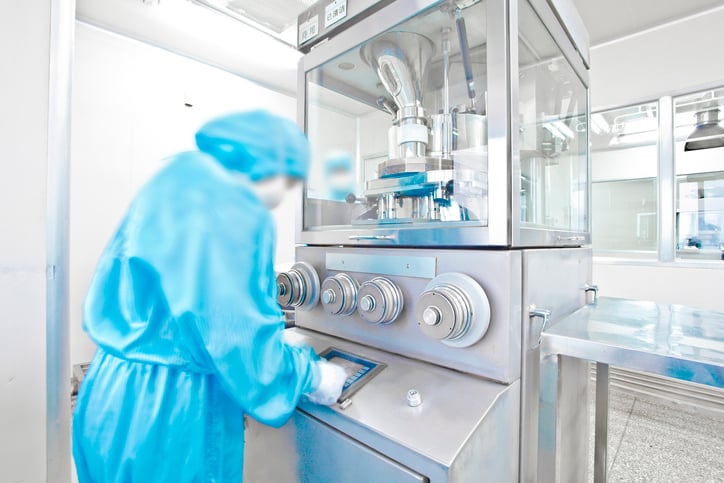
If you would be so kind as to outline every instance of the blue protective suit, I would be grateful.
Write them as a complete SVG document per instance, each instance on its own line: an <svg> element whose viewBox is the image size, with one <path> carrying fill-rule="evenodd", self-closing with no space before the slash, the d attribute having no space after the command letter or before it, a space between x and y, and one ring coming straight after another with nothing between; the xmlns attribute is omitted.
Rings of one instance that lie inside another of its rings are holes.
<svg viewBox="0 0 724 483"><path fill-rule="evenodd" d="M275 233L271 214L254 195L247 178L260 179L275 174L306 175L309 151L302 133L290 122L260 111L228 116L205 125L196 137L201 151L179 154L139 192L101 258L84 304L84 328L99 347L79 393L73 421L73 451L80 482L238 482L242 480L244 414L273 426L281 426L291 415L301 395L315 390L320 380L312 349L289 346L283 341L282 313L277 304L273 258Z"/></svg>

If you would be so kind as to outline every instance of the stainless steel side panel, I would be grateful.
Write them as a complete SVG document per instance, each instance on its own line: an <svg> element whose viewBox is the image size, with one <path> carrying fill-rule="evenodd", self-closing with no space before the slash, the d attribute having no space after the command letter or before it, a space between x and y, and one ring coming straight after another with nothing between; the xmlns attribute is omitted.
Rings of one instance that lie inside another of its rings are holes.
<svg viewBox="0 0 724 483"><path fill-rule="evenodd" d="M400 285L404 298L404 308L399 320L389 325L370 325L355 313L350 316L330 316L319 306L309 312L297 311L296 322L298 326L376 347L384 350L510 384L520 377L521 297L521 251L473 250L444 250L410 249L297 247L296 260L310 263L317 271L321 279L341 271L326 269L327 254L352 254L356 257L365 256L369 258L370 272L360 271L359 262L348 273L361 283L376 276L375 268L394 258L396 266L404 257L430 257L436 260L436 273L459 272L469 275L481 285L489 298L491 309L491 321L488 331L481 341L467 348L453 348L425 336L419 328L414 313L416 299L423 291L430 279L410 276L389 276L390 280Z"/></svg>
<svg viewBox="0 0 724 483"><path fill-rule="evenodd" d="M251 483L286 482L334 482L357 483L382 482L423 483L429 480L350 438L300 411L296 411L291 421L277 431L250 419L246 430L247 450L245 457L248 462L245 466L256 471L244 474L244 481ZM253 464L258 461L265 461L270 464L262 465ZM278 463L268 457L273 454Z"/></svg>
<svg viewBox="0 0 724 483"><path fill-rule="evenodd" d="M432 483L502 482L517 482L518 446L519 384L504 385L302 329L289 329L286 337L291 343L311 345L317 352L331 346L385 363L387 367L354 394L351 405L345 409L319 406L302 401L294 417L282 429L272 429L250 420L246 433L245 482L304 482L325 483L424 481L416 478L424 476ZM422 394L423 404L413 408L406 404L406 393L411 387ZM340 444L328 444L326 437ZM357 459L366 463L357 467ZM385 474L399 477L377 477ZM329 470L318 466L334 466Z"/></svg>
<svg viewBox="0 0 724 483"><path fill-rule="evenodd" d="M523 342L521 418L521 482L546 482L555 481L572 482L585 481L587 477L588 425L588 407L586 403L588 384L587 362L568 359L561 363L556 359L543 361L544 365L541 371L540 346L541 318L529 318L526 312L523 318L522 338ZM523 252L523 306L527 311L533 306L551 311L550 327L587 303L584 285L592 283L592 254L590 248L527 250ZM555 414L565 429L560 435L556 433ZM565 397L558 397L560 387L566 387Z"/></svg>

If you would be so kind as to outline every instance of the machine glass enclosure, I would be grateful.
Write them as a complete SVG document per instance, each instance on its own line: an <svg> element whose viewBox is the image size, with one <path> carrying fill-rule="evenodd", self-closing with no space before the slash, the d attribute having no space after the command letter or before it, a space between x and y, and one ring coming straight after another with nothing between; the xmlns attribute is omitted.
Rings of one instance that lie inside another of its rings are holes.
<svg viewBox="0 0 724 483"><path fill-rule="evenodd" d="M338 55L305 73L306 127L312 148L312 165L304 202L303 229L309 231L328 229L357 229L388 227L403 229L411 227L486 226L488 222L488 187L486 41L486 4L482 1L442 2Z"/></svg>
<svg viewBox="0 0 724 483"><path fill-rule="evenodd" d="M588 93L587 88L530 4L524 0L519 0L519 40L518 44L519 70L520 214L521 228L557 230L573 233L588 233L588 159L589 153L588 110Z"/></svg>

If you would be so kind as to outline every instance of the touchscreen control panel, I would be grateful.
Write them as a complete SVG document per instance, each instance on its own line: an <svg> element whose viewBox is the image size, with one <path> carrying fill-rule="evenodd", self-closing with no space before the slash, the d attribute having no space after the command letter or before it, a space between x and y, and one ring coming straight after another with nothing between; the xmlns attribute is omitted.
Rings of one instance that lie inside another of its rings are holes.
<svg viewBox="0 0 724 483"><path fill-rule="evenodd" d="M326 359L330 362L340 366L346 371L347 377L339 401L343 402L364 386L368 382L377 374L387 366L383 363L366 358L331 347L322 352L320 356Z"/></svg>

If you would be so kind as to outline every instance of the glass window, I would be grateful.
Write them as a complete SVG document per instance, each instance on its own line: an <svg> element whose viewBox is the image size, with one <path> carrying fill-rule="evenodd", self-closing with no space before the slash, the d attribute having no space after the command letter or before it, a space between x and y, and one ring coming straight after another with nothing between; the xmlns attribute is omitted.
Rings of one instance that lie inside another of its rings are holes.
<svg viewBox="0 0 724 483"><path fill-rule="evenodd" d="M658 248L658 206L657 185L658 157L658 119L656 102L593 113L591 117L592 185L592 242L597 255L619 255L623 252L644 256L654 256Z"/></svg>
<svg viewBox="0 0 724 483"><path fill-rule="evenodd" d="M407 226L487 225L487 105L485 2L477 2L454 10L436 7L422 13L309 71L306 77L307 114L306 125L312 149L312 162L304 203L304 229L313 230L397 224Z"/></svg>
<svg viewBox="0 0 724 483"><path fill-rule="evenodd" d="M679 97L674 100L675 120L676 210L676 241L678 258L686 259L707 259L724 260L724 176L724 125L721 120L724 107L724 88Z"/></svg>
<svg viewBox="0 0 724 483"><path fill-rule="evenodd" d="M521 186L521 219L523 228L538 228L577 232L588 232L587 208L588 158L587 89L568 62L550 34L527 1L520 0L519 4L520 14L519 59L520 69L519 92Z"/></svg>

